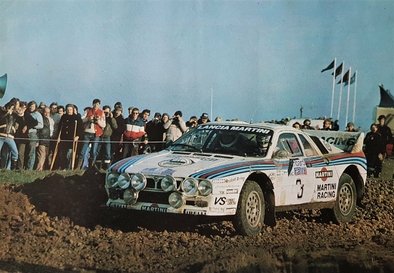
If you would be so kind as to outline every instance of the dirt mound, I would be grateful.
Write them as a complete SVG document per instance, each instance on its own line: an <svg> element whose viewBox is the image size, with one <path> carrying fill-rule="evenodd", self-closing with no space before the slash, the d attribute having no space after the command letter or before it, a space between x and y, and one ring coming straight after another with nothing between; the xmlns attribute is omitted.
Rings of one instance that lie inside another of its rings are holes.
<svg viewBox="0 0 394 273"><path fill-rule="evenodd" d="M394 272L394 181L369 180L362 209L358 209L355 222L341 226L321 221L320 211L307 211L279 214L276 228L266 228L260 236L253 238L243 237L236 234L229 219L156 214L149 214L109 209L105 208L106 196L103 185L104 175L100 173L86 173L81 176L76 175L65 177L58 173L19 187L7 186L0 186L0 272L185 272L361 272Z"/></svg>

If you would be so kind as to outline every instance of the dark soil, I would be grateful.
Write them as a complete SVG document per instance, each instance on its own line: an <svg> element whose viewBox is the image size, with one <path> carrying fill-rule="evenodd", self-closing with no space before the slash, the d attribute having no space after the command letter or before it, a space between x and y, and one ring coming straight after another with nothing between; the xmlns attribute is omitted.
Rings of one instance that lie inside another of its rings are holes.
<svg viewBox="0 0 394 273"><path fill-rule="evenodd" d="M343 225L323 222L319 211L304 211L278 214L277 226L273 228L266 227L259 237L244 237L236 234L230 219L158 214L116 210L105 208L106 196L103 185L104 174L87 172L82 176L65 176L54 174L20 187L9 185L0 187L0 272L198 272L279 272L283 273L326 272L394 272L394 180L368 180L363 208L358 208L355 222Z"/></svg>

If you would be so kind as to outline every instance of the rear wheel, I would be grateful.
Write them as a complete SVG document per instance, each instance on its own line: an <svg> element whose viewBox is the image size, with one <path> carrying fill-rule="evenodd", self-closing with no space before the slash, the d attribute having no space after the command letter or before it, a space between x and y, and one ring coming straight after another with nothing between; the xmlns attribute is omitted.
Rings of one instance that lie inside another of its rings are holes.
<svg viewBox="0 0 394 273"><path fill-rule="evenodd" d="M234 225L237 231L244 235L254 236L260 233L264 222L265 210L265 202L264 195L260 187L257 183L253 181L247 180L244 185L241 191L238 203L237 210L234 220Z"/></svg>
<svg viewBox="0 0 394 273"><path fill-rule="evenodd" d="M335 220L339 223L343 223L348 222L352 220L355 213L356 208L356 204L357 194L355 185L353 179L347 174L342 174L339 182L336 203L333 210Z"/></svg>
<svg viewBox="0 0 394 273"><path fill-rule="evenodd" d="M330 210L323 210L323 218L329 218L326 220L332 220L338 224L343 223L350 222L353 218L356 210L356 206L357 194L356 187L352 178L348 174L344 173L340 178L338 185L338 188L336 202L334 208Z"/></svg>

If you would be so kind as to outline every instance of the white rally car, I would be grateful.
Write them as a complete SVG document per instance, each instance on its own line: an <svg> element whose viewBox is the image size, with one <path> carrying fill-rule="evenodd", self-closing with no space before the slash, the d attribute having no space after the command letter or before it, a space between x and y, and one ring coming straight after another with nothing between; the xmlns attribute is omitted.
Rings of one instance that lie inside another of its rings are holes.
<svg viewBox="0 0 394 273"><path fill-rule="evenodd" d="M111 207L156 212L214 216L233 215L235 228L242 234L253 235L260 233L263 225L275 225L275 211L305 208L328 209L334 221L339 223L350 221L354 215L356 206L362 199L366 178L366 159L360 147L360 138L351 152L345 152L325 142L320 138L288 126L271 124L209 123L188 132L166 149L160 152L126 158L113 164L107 171L105 186L108 196L107 206Z"/></svg>

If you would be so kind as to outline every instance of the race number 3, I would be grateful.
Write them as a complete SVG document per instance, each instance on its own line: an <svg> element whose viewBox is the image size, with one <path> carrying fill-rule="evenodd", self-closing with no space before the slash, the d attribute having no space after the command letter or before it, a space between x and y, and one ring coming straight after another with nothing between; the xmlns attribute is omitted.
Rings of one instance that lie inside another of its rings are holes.
<svg viewBox="0 0 394 273"><path fill-rule="evenodd" d="M301 184L301 179L297 179L296 181L296 185L300 185L300 188L297 194L297 198L300 198L298 199L302 198L303 194L304 186L304 184Z"/></svg>

